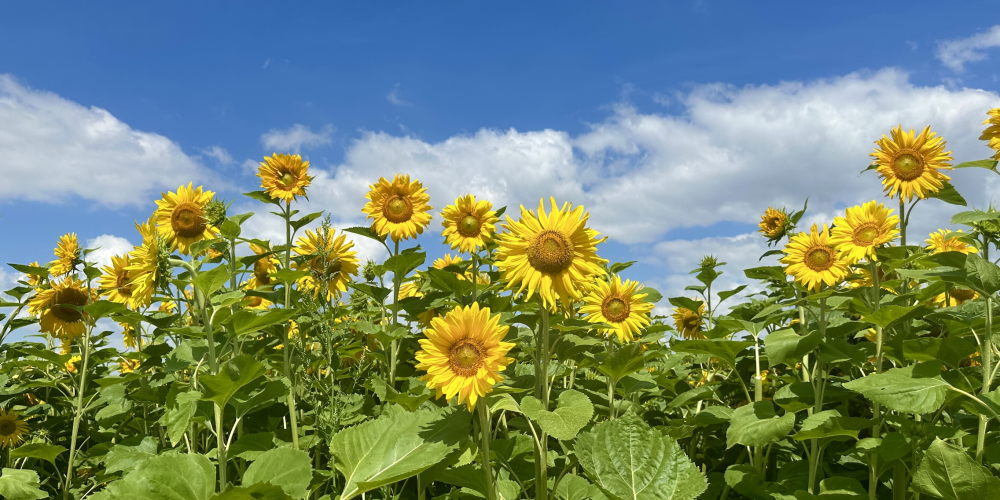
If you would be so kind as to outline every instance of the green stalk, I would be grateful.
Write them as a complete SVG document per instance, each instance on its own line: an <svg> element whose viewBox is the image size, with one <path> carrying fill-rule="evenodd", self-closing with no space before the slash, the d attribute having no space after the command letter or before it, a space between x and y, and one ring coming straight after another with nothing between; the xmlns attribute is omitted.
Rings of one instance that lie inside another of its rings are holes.
<svg viewBox="0 0 1000 500"><path fill-rule="evenodd" d="M825 388L825 379L824 374L825 368L822 361L817 357L815 364L815 373L812 381L815 398L813 414L822 411ZM810 466L809 471L807 492L815 494L816 482L821 461L822 448L820 446L819 439L812 439L810 444L811 450L809 457ZM826 328L826 298L820 299L820 312L818 324L821 338L825 338Z"/></svg>
<svg viewBox="0 0 1000 500"><path fill-rule="evenodd" d="M549 354L548 350L549 340L549 309L539 297L540 313L539 332L537 343L539 373L536 373L536 396L542 401L543 409L547 411L549 407L548 368ZM548 435L540 429L539 439L537 443L535 460L537 469L535 485L535 500L547 500L548 496L547 483L547 441Z"/></svg>
<svg viewBox="0 0 1000 500"><path fill-rule="evenodd" d="M398 343L400 341L393 339L390 344L390 367L388 384L395 390L395 376L397 363ZM398 309L399 293L402 277L394 273L393 280L394 284L393 305L393 320L392 324L394 330L398 324ZM399 255L399 242L395 241L393 256Z"/></svg>
<svg viewBox="0 0 1000 500"><path fill-rule="evenodd" d="M992 319L992 305L993 294L987 294L986 299L985 334L980 352L981 354L983 379L981 393L984 397L990 390L992 385L993 375L992 370L993 366ZM977 461L982 463L985 446L985 442L987 426L989 422L989 417L985 415L980 415L979 422L976 456ZM983 256L988 262L989 258L989 251L988 242L983 247Z"/></svg>
<svg viewBox="0 0 1000 500"><path fill-rule="evenodd" d="M490 456L491 420L489 414L489 409L485 398L480 398L477 405L480 423L480 431L481 443L480 447L482 466L484 472L484 476L487 500L497 500L497 496L494 484Z"/></svg>
<svg viewBox="0 0 1000 500"><path fill-rule="evenodd" d="M756 374L754 382L754 403L763 401L763 393L759 349L759 335L754 335L754 344L755 364ZM753 465L762 476L765 474L765 467L763 457L763 446L755 446L754 451Z"/></svg>
<svg viewBox="0 0 1000 500"><path fill-rule="evenodd" d="M609 406L609 418L613 420L616 416L614 401L615 385L614 379L611 375L607 375L608 396ZM609 337L607 348L609 358L613 355L614 345L613 340Z"/></svg>
<svg viewBox="0 0 1000 500"><path fill-rule="evenodd" d="M86 386L86 376L88 367L90 351L90 336L92 332L92 328L89 324L85 333L82 339L82 350L79 386L73 421L68 459L67 471L64 483L63 494L63 499L68 500L70 497L70 490L72 483L74 464L77 447L77 441L81 420L83 416L83 399Z"/></svg>
<svg viewBox="0 0 1000 500"><path fill-rule="evenodd" d="M281 335L283 347L283 369L284 375L289 381L290 386L286 400L288 405L293 445L294 449L299 449L296 403L296 384L291 371L291 350L294 344L288 340L290 324L288 324ZM285 265L286 269L290 269L290 264L292 240L290 219L291 215L291 201L287 201L284 216L286 228ZM291 284L287 283L285 287L285 299L284 308L289 309L291 302Z"/></svg>
<svg viewBox="0 0 1000 500"><path fill-rule="evenodd" d="M881 284L878 274L878 266L876 261L869 259L869 267L873 283L873 310L877 311L880 306L880 288ZM869 500L875 500L878 483L877 465L878 459L877 453L871 453L869 456L870 463L869 478ZM876 333L876 360L875 365L877 374L881 374L883 369L883 356L884 334L881 326L876 325L875 329ZM873 401L873 418L875 422L872 429L872 437L878 439L881 434L881 411L879 403Z"/></svg>
<svg viewBox="0 0 1000 500"><path fill-rule="evenodd" d="M225 433L223 425L223 408L216 402L214 411L217 443L219 487L220 491L224 491L228 483L227 478L227 464L228 460ZM219 371L219 364L216 349L216 344L209 314L207 308L206 299L200 290L196 287L194 289L195 297L202 319L208 342L210 367L212 375L217 375ZM193 267L188 267L193 282L196 273Z"/></svg>

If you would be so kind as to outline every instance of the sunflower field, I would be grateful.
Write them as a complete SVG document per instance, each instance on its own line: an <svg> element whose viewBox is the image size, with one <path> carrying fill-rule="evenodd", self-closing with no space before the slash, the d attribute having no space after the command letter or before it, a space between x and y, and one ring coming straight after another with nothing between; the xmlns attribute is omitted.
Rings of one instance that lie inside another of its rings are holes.
<svg viewBox="0 0 1000 500"><path fill-rule="evenodd" d="M707 255L692 273L689 296L669 297L620 275L632 263L610 263L599 255L606 238L590 228L584 207L552 199L511 213L469 193L435 214L424 185L404 174L376 180L360 208L372 225L335 230L322 213L302 214L295 206L310 188L309 164L298 155L274 154L259 164L261 190L244 194L259 203L261 213L229 214L230 205L191 183L163 195L150 219L135 224L143 244L99 268L72 233L59 238L51 263L9 264L23 276L0 305L0 496L10 500L53 498L106 500L387 499L689 500L694 499L1000 499L1000 391L994 389L1000 342L993 332L999 278L1000 212L991 206L957 211L950 222L966 229L921 235L906 234L917 203L966 204L944 172L974 166L996 174L1000 151L1000 109L993 109L981 138L998 152L994 158L954 165L944 140L927 127L918 133L897 127L877 141L868 175L881 180L887 198L847 208L843 217L798 231L804 212L769 207L761 217L760 232L782 264L745 269L746 284L730 290L712 289L725 263ZM244 236L241 227L251 217L278 217L286 230L283 241L265 241ZM411 240L437 225L451 253L432 262ZM382 262L360 261L347 234L382 244L390 256ZM11 333L23 327L40 333L12 342ZM655 314L657 303L674 308L668 317Z"/></svg>

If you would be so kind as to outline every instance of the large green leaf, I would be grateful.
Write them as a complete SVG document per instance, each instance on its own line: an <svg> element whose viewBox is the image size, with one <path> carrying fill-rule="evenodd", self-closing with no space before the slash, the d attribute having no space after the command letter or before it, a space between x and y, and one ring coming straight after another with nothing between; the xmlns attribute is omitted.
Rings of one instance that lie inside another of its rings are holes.
<svg viewBox="0 0 1000 500"><path fill-rule="evenodd" d="M270 310L263 314L259 314L250 310L240 310L231 317L231 321L236 334L243 335L257 332L269 326L284 323L293 318L300 313L295 309L288 309L276 308Z"/></svg>
<svg viewBox="0 0 1000 500"><path fill-rule="evenodd" d="M68 450L65 447L46 443L29 443L10 450L9 455L11 460L22 458L36 458L48 461L54 465L56 457Z"/></svg>
<svg viewBox="0 0 1000 500"><path fill-rule="evenodd" d="M156 455L157 451L157 444L155 439L151 436L146 436L137 446L130 446L119 444L112 446L103 459L105 466L105 470L109 473L120 471L130 471Z"/></svg>
<svg viewBox="0 0 1000 500"><path fill-rule="evenodd" d="M953 368L958 368L961 362L977 351L975 345L961 337L953 336L946 337L923 337L903 341L903 354L906 359L918 361L939 361Z"/></svg>
<svg viewBox="0 0 1000 500"><path fill-rule="evenodd" d="M231 487L224 492L217 494L210 499L212 500L294 500L281 487L267 483L257 483L249 486Z"/></svg>
<svg viewBox="0 0 1000 500"><path fill-rule="evenodd" d="M331 451L334 455L336 467L347 479L340 499L347 500L367 491L411 477L433 466L459 447L460 443L469 436L470 412L453 408L438 411L396 412L340 431L332 440Z"/></svg>
<svg viewBox="0 0 1000 500"><path fill-rule="evenodd" d="M784 329L768 334L764 339L765 348L769 365L774 366L791 361L792 365L820 344L822 337L817 330L804 336L791 329Z"/></svg>
<svg viewBox="0 0 1000 500"><path fill-rule="evenodd" d="M601 364L597 367L600 372L613 378L614 382L616 383L627 375L634 373L644 368L647 362L653 358L661 355L661 353L653 351L642 352L642 345L636 341L619 347L614 350L611 355L606 357Z"/></svg>
<svg viewBox="0 0 1000 500"><path fill-rule="evenodd" d="M241 388L249 384L264 374L265 369L261 363L249 355L240 355L224 364L217 375L203 375L198 379L204 387L202 399L214 401L220 406L224 407L231 397Z"/></svg>
<svg viewBox="0 0 1000 500"><path fill-rule="evenodd" d="M32 470L3 468L0 474L0 497L9 500L36 500L49 497L39 487L39 478L37 472Z"/></svg>
<svg viewBox="0 0 1000 500"><path fill-rule="evenodd" d="M541 401L531 396L523 398L521 404L521 412L541 427L543 431L561 441L568 441L574 439L582 428L589 422L594 412L594 408L589 398L584 394L574 390L566 390L559 395L555 411L548 411L544 409Z"/></svg>
<svg viewBox="0 0 1000 500"><path fill-rule="evenodd" d="M795 422L794 412L787 412L782 416L777 415L772 401L760 401L737 408L732 414L727 432L727 449L738 444L748 446L762 446L774 442L787 436L794 426Z"/></svg>
<svg viewBox="0 0 1000 500"><path fill-rule="evenodd" d="M857 439L859 431L871 427L872 423L869 419L857 417L843 417L838 410L825 410L809 416L802 424L799 432L793 435L792 439L801 440L828 438L839 439Z"/></svg>
<svg viewBox="0 0 1000 500"><path fill-rule="evenodd" d="M228 267L220 265L215 267L210 270L199 273L193 278L192 282L195 287L203 293L205 297L209 297L230 279L230 273Z"/></svg>
<svg viewBox="0 0 1000 500"><path fill-rule="evenodd" d="M870 400L876 402L896 411L911 413L927 413L937 411L943 404L950 386L941 376L941 364L936 362L925 362L905 367L891 369L881 374L874 374L843 384L843 387L860 393Z"/></svg>
<svg viewBox="0 0 1000 500"><path fill-rule="evenodd" d="M735 366L735 360L736 356L748 347L753 345L753 341L719 340L684 340L671 342L671 346L675 351L699 354L709 354L718 358L731 366Z"/></svg>
<svg viewBox="0 0 1000 500"><path fill-rule="evenodd" d="M787 489L779 484L766 481L757 470L748 464L735 464L728 467L724 476L725 482L736 492L753 500L773 500L789 498Z"/></svg>
<svg viewBox="0 0 1000 500"><path fill-rule="evenodd" d="M243 484L252 484L265 482L281 487L291 498L302 499L308 495L308 488L312 475L311 458L306 452L287 447L282 447L265 452L248 467L242 478Z"/></svg>
<svg viewBox="0 0 1000 500"><path fill-rule="evenodd" d="M187 431L190 420L196 413L198 401L202 398L202 393L198 391L189 391L174 393L172 389L167 398L164 418L166 423L167 431L171 444L175 447L183 441L183 435Z"/></svg>
<svg viewBox="0 0 1000 500"><path fill-rule="evenodd" d="M965 263L965 269L971 286L981 293L991 295L1000 290L1000 266L974 253L967 255Z"/></svg>
<svg viewBox="0 0 1000 500"><path fill-rule="evenodd" d="M598 424L592 431L579 435L575 447L575 452L587 476L610 498L616 500L691 500L699 496L707 487L707 480L703 474L674 441L651 428L635 414L628 412L620 418Z"/></svg>
<svg viewBox="0 0 1000 500"><path fill-rule="evenodd" d="M110 483L102 493L94 496L95 500L132 500L136 499L151 500L207 500L215 494L215 468L209 459L199 454L180 454L171 452L150 458L120 480Z"/></svg>
<svg viewBox="0 0 1000 500"><path fill-rule="evenodd" d="M924 306L905 306L887 305L882 307L878 310L866 315L864 320L880 326L885 329L898 323L929 314L932 310Z"/></svg>
<svg viewBox="0 0 1000 500"><path fill-rule="evenodd" d="M426 261L426 252L406 252L390 257L384 262L383 267L388 271L392 272L401 279Z"/></svg>
<svg viewBox="0 0 1000 500"><path fill-rule="evenodd" d="M986 468L979 464L962 449L936 438L928 449L913 476L912 489L923 495L930 495L947 500L991 499L1000 497L1000 480Z"/></svg>

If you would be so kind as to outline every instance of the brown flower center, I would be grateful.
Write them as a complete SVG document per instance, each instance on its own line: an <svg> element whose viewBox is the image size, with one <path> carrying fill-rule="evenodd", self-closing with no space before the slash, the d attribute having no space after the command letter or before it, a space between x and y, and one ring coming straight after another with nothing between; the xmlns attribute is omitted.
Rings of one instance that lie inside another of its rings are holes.
<svg viewBox="0 0 1000 500"><path fill-rule="evenodd" d="M574 253L572 243L562 232L555 230L544 230L536 235L530 242L527 249L527 258L532 267L542 272L551 273L558 273L567 269L573 261Z"/></svg>
<svg viewBox="0 0 1000 500"><path fill-rule="evenodd" d="M323 277L331 278L341 271L342 267L342 263L339 258L327 257L324 267L324 260L322 257L316 258L310 261L310 266L313 271Z"/></svg>
<svg viewBox="0 0 1000 500"><path fill-rule="evenodd" d="M853 235L853 243L858 246L871 246L878 236L879 234L879 229L876 223L872 222L866 222L854 230Z"/></svg>
<svg viewBox="0 0 1000 500"><path fill-rule="evenodd" d="M413 214L412 202L406 197L396 194L385 202L383 209L383 216L392 223L401 223L409 221Z"/></svg>
<svg viewBox="0 0 1000 500"><path fill-rule="evenodd" d="M896 176L902 180L907 181L911 181L920 177L924 171L924 163L920 154L916 152L903 152L895 157L891 167Z"/></svg>
<svg viewBox="0 0 1000 500"><path fill-rule="evenodd" d="M832 267L834 262L834 257L833 250L825 246L814 246L807 251L805 257L805 264L811 269L819 272L824 271Z"/></svg>
<svg viewBox="0 0 1000 500"><path fill-rule="evenodd" d="M127 297L131 297L132 293L131 286L131 280L129 279L128 272L122 269L116 276L116 288L118 292L122 295Z"/></svg>
<svg viewBox="0 0 1000 500"><path fill-rule="evenodd" d="M177 205L172 212L171 217L171 226L177 236L188 238L193 238L202 235L207 226L207 221L204 216L204 211L198 204L186 201Z"/></svg>
<svg viewBox="0 0 1000 500"><path fill-rule="evenodd" d="M461 219L457 227L459 234L465 237L474 237L480 235L481 223L480 219L472 214L468 214Z"/></svg>
<svg viewBox="0 0 1000 500"><path fill-rule="evenodd" d="M5 420L0 420L0 436L8 437L13 436L16 432L17 426L14 420L3 419Z"/></svg>
<svg viewBox="0 0 1000 500"><path fill-rule="evenodd" d="M455 343L452 347L449 353L450 366L453 372L459 376L468 377L474 376L483 365L486 354L486 350L481 341L473 338L464 338Z"/></svg>
<svg viewBox="0 0 1000 500"><path fill-rule="evenodd" d="M65 288L56 292L53 298L51 312L57 318L65 322L76 322L82 320L83 314L79 311L66 306L77 306L82 307L89 303L88 297L86 292L82 290L74 288Z"/></svg>
<svg viewBox="0 0 1000 500"><path fill-rule="evenodd" d="M269 257L265 257L254 262L254 275L259 285L268 285L272 282L269 276L269 268L268 263Z"/></svg>
<svg viewBox="0 0 1000 500"><path fill-rule="evenodd" d="M262 297L256 296L250 296L250 301L248 305L251 308L255 308L260 307L263 301Z"/></svg>
<svg viewBox="0 0 1000 500"><path fill-rule="evenodd" d="M620 323L629 317L630 310L630 305L625 301L618 297L608 297L602 304L602 314L610 323Z"/></svg>
<svg viewBox="0 0 1000 500"><path fill-rule="evenodd" d="M949 291L952 298L958 301L965 301L970 300L974 298L976 292L972 290L956 288Z"/></svg>

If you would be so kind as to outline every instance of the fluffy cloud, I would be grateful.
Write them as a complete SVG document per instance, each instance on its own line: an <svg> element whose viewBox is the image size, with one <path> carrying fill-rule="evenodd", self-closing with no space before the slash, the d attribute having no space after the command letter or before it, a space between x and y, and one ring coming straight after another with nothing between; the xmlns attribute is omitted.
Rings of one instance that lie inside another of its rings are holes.
<svg viewBox="0 0 1000 500"><path fill-rule="evenodd" d="M404 107L410 105L411 103L402 99L400 96L400 84L397 83L387 94L386 97L387 101L396 106Z"/></svg>
<svg viewBox="0 0 1000 500"><path fill-rule="evenodd" d="M273 129L261 135L261 143L264 149L268 151L300 153L303 147L312 147L331 144L335 128L329 123L316 133L310 127L300 124L296 124L286 129Z"/></svg>
<svg viewBox="0 0 1000 500"><path fill-rule="evenodd" d="M92 239L86 241L85 248L96 249L88 255L88 260L97 264L99 269L105 266L111 266L111 256L120 256L134 249L134 245L127 239L108 234L104 234Z"/></svg>
<svg viewBox="0 0 1000 500"><path fill-rule="evenodd" d="M965 38L943 41L938 44L937 57L944 65L956 72L962 72L966 63L982 61L988 58L987 53L988 49L1000 47L1000 25L996 25L988 30Z"/></svg>
<svg viewBox="0 0 1000 500"><path fill-rule="evenodd" d="M221 165L232 165L235 161L228 151L221 146L215 145L210 148L203 150L203 154L216 160Z"/></svg>
<svg viewBox="0 0 1000 500"><path fill-rule="evenodd" d="M174 188L182 182L201 181L209 176L207 170L194 159L185 154L177 144L160 135L134 130L102 108L83 106L52 93L33 89L23 85L8 75L0 75L0 162L0 199L22 199L47 202L61 202L68 196L76 196L107 206L136 205L148 202L149 197L162 189Z"/></svg>

